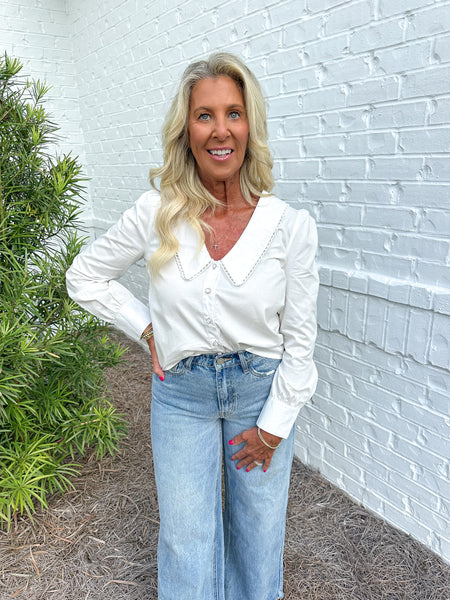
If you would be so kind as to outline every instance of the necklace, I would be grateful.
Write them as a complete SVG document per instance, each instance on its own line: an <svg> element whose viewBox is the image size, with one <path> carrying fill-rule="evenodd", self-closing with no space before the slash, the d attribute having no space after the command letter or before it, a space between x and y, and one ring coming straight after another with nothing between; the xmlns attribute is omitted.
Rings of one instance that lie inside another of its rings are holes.
<svg viewBox="0 0 450 600"><path fill-rule="evenodd" d="M231 217L229 221L227 229L224 236L222 236L222 240L218 239L217 234L216 236L216 231L213 227L212 230L211 234L214 242L212 246L216 252L222 243L223 244L227 238L232 229L232 226L236 219L237 210L234 210L231 215ZM227 211L228 213L231 211Z"/></svg>
<svg viewBox="0 0 450 600"><path fill-rule="evenodd" d="M227 208L225 213L222 217L216 218L213 211L205 220L206 224L209 226L204 232L207 240L209 238L209 246L212 256L215 260L219 260L229 252L238 241L249 222L254 211L255 207L243 202L235 206Z"/></svg>

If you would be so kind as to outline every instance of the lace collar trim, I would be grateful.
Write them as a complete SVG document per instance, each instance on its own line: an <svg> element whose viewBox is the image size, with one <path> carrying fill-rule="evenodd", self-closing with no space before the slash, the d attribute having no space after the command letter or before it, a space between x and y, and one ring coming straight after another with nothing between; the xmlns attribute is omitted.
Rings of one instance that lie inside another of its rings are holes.
<svg viewBox="0 0 450 600"><path fill-rule="evenodd" d="M230 251L217 263L221 265L228 278L236 286L242 285L251 275L271 244L287 208L286 204L274 196L261 198L247 226L239 239ZM198 246L199 244L198 235L188 223L184 222L178 226L176 233L180 246L175 258L181 277L186 280L191 280L197 277L207 269L213 261L204 244L199 252Z"/></svg>

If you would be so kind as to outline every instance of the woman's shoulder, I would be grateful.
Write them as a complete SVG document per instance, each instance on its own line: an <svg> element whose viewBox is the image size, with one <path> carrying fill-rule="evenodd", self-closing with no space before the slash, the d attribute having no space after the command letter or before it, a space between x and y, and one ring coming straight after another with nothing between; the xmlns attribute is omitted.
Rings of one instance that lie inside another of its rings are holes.
<svg viewBox="0 0 450 600"><path fill-rule="evenodd" d="M280 225L288 231L291 232L294 228L303 227L309 228L315 226L315 221L307 209L296 207L274 195L263 196L264 202L267 206L278 207L283 213Z"/></svg>
<svg viewBox="0 0 450 600"><path fill-rule="evenodd" d="M136 207L141 209L152 210L158 210L160 206L161 202L161 197L160 192L154 189L150 189L143 193L141 195L136 202Z"/></svg>
<svg viewBox="0 0 450 600"><path fill-rule="evenodd" d="M136 220L140 222L153 222L161 203L160 193L156 190L151 189L145 192L137 199L132 210L135 212Z"/></svg>

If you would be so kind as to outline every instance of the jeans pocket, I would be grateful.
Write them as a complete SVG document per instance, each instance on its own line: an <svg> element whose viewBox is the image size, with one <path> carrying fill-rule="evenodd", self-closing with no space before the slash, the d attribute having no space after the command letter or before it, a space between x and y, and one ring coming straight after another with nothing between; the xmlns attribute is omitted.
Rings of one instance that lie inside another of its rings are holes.
<svg viewBox="0 0 450 600"><path fill-rule="evenodd" d="M248 360L247 364L250 373L257 377L268 377L273 376L280 362L280 359L274 359L260 356L256 355L252 355Z"/></svg>
<svg viewBox="0 0 450 600"><path fill-rule="evenodd" d="M190 365L190 363L189 358L185 358L180 361L170 368L165 370L165 373L168 373L172 375L179 376L185 374L188 369Z"/></svg>

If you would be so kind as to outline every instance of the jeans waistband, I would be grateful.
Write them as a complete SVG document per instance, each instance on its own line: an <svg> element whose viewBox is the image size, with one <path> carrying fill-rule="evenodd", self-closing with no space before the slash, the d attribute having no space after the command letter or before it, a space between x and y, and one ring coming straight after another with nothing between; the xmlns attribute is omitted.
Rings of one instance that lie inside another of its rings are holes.
<svg viewBox="0 0 450 600"><path fill-rule="evenodd" d="M200 365L206 367L217 368L217 366L230 367L240 365L244 373L248 371L248 363L254 355L250 352L246 351L237 351L239 352L230 353L202 354L188 357L179 362L184 364L185 369L188 370L194 365Z"/></svg>

